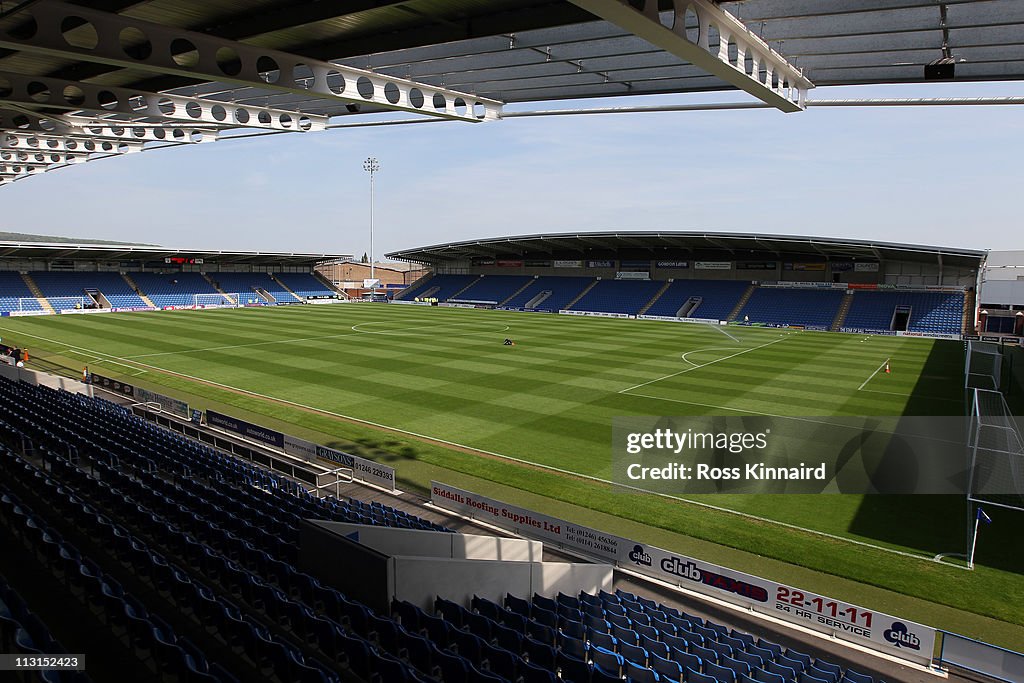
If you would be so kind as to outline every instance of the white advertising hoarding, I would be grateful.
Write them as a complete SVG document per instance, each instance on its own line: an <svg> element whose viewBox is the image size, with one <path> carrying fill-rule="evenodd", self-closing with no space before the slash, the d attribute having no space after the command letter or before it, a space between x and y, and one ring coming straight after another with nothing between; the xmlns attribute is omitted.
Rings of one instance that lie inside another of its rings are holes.
<svg viewBox="0 0 1024 683"><path fill-rule="evenodd" d="M602 532L436 482L432 482L431 503L522 535L555 543L562 547L704 594L844 640L864 645L891 655L926 665L932 661L936 633L933 628L699 560Z"/></svg>
<svg viewBox="0 0 1024 683"><path fill-rule="evenodd" d="M326 460L352 469L354 478L358 480L373 484L389 490L395 490L395 469L360 457L345 453L296 437L285 434L283 449L285 453L303 458L310 462L316 459Z"/></svg>

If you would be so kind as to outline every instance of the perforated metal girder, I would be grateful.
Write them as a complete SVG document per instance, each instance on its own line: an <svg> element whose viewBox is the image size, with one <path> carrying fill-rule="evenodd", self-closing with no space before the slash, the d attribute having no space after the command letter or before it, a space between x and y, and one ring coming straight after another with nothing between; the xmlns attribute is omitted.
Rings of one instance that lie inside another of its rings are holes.
<svg viewBox="0 0 1024 683"><path fill-rule="evenodd" d="M12 103L102 114L121 114L135 118L175 121L221 126L239 126L279 130L316 131L325 129L329 117L284 109L237 104L202 98L105 86L56 78L27 76L0 70L0 102Z"/></svg>
<svg viewBox="0 0 1024 683"><path fill-rule="evenodd" d="M20 29L12 33L0 27L0 48L77 58L125 68L247 86L267 91L301 94L306 97L360 104L473 122L500 118L502 102L470 94L346 66L308 59L291 53L257 47L208 35L50 0L40 0L8 19L8 28L17 20Z"/></svg>
<svg viewBox="0 0 1024 683"><path fill-rule="evenodd" d="M574 4L676 56L695 65L784 112L803 111L806 91L814 86L804 75L735 17L708 0L673 0L673 11L665 24L656 0L569 0ZM710 38L715 31L719 35L718 45L712 45ZM696 29L688 29L688 24L696 24Z"/></svg>

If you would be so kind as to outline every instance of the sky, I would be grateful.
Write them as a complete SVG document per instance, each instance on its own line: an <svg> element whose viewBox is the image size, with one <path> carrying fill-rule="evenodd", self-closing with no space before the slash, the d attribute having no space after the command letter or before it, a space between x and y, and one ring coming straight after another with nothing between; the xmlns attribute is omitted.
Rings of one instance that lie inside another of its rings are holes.
<svg viewBox="0 0 1024 683"><path fill-rule="evenodd" d="M355 254L369 252L369 177L361 165L368 156L378 157L373 254L458 240L566 231L698 230L840 237L995 250L1024 248L1019 199L1024 189L1024 106L861 108L812 107L801 113L754 110L599 115L510 119L488 123L449 122L276 135L159 150L89 163L34 177L0 188L0 231L162 244L169 247ZM1024 83L945 84L815 89L809 98L1024 96ZM736 95L719 93L696 97L672 96L534 104L516 110L737 100Z"/></svg>

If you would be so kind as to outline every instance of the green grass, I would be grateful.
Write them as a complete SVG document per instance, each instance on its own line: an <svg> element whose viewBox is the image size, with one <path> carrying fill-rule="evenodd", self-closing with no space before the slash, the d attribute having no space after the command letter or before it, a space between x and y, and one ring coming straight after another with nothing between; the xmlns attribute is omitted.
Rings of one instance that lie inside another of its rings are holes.
<svg viewBox="0 0 1024 683"><path fill-rule="evenodd" d="M423 489L435 478L604 529L883 610L1016 647L1024 646L1024 617L1016 607L1024 602L1018 517L1002 512L979 543L979 570L973 573L886 551L892 549L929 557L940 552L963 552L966 528L964 501L960 498L830 495L713 495L692 500L746 513L745 517L665 498L611 493L609 486L467 452L474 448L604 480L611 475L611 421L621 415L961 415L962 346L953 342L730 327L738 342L709 326L470 310L372 305L334 306L18 318L0 320L1 335L61 364L126 378L191 400L194 406L257 414L266 424L341 446L396 465L403 487ZM338 418L345 415L404 431L388 432ZM866 543L871 547L814 535L812 530ZM446 448L420 437L444 440L467 448ZM894 374L874 373L890 357ZM267 401L263 396L293 402L293 407ZM506 336L516 339L514 348L500 344ZM223 386L193 382L191 376Z"/></svg>

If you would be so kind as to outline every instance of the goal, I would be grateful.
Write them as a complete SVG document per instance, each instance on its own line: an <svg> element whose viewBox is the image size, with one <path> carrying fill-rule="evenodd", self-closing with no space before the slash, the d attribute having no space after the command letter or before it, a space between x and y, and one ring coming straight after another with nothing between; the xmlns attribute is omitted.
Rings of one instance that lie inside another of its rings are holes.
<svg viewBox="0 0 1024 683"><path fill-rule="evenodd" d="M1024 509L1024 445L1020 419L1015 417L1004 397L997 391L974 389L972 395L969 423L968 444L970 463L970 476L968 498L975 502L983 502L1019 510Z"/></svg>
<svg viewBox="0 0 1024 683"><path fill-rule="evenodd" d="M194 296L194 308L198 309L205 308L239 307L244 305L244 301L239 293L227 293L223 294L217 293L196 293Z"/></svg>
<svg viewBox="0 0 1024 683"><path fill-rule="evenodd" d="M1000 390L1002 369L1002 351L998 343L974 341L968 341L966 347L965 372L965 389L981 389L995 391Z"/></svg>

